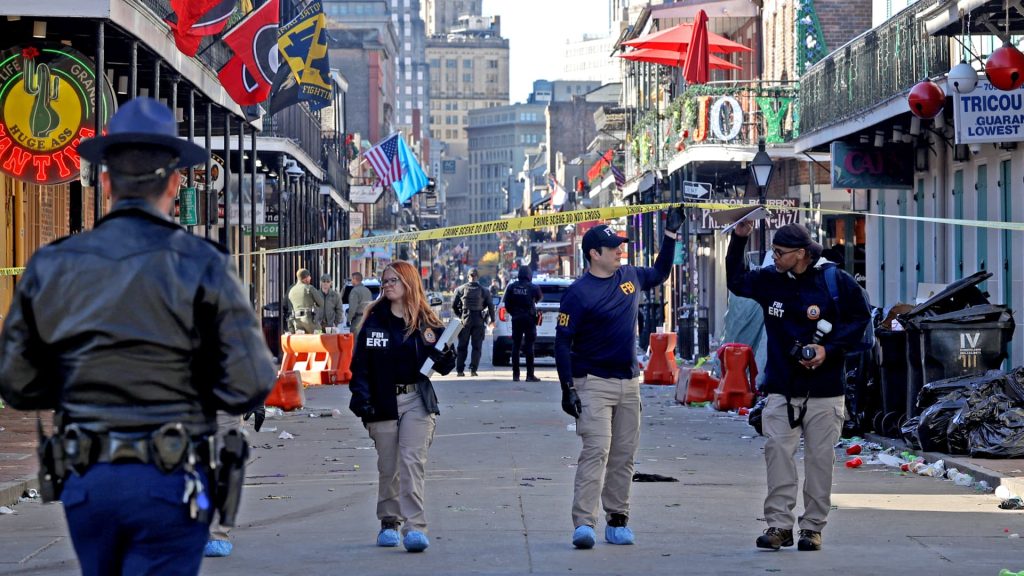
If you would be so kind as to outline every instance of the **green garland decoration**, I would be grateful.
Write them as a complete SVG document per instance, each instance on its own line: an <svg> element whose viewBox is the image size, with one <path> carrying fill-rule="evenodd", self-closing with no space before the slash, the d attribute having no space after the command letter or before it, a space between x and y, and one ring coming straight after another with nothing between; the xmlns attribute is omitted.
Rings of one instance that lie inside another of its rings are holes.
<svg viewBox="0 0 1024 576"><path fill-rule="evenodd" d="M796 4L796 70L798 76L802 76L807 69L825 57L829 53L821 25L812 0L794 0Z"/></svg>

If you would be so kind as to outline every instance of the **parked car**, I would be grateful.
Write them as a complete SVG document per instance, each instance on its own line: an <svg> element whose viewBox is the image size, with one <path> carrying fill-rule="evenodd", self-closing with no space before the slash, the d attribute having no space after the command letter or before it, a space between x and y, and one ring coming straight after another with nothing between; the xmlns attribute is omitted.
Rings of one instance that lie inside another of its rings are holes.
<svg viewBox="0 0 1024 576"><path fill-rule="evenodd" d="M533 278L533 283L540 287L544 298L536 305L540 318L537 330L537 336L534 347L536 356L554 356L555 327L561 298L573 282L572 278L538 276ZM494 366L509 366L511 362L511 318L502 302L498 301L495 305L497 317L493 331L492 362Z"/></svg>

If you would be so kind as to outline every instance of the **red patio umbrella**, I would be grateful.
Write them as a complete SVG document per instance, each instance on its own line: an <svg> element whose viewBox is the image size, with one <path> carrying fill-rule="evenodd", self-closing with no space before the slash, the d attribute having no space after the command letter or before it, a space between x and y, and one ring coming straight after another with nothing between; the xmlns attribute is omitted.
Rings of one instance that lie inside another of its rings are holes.
<svg viewBox="0 0 1024 576"><path fill-rule="evenodd" d="M708 18L704 10L700 9L696 14L691 31L691 40L688 48L687 57L683 69L683 76L688 84L706 84L709 79L709 52L707 22Z"/></svg>
<svg viewBox="0 0 1024 576"><path fill-rule="evenodd" d="M650 34L641 37L624 43L624 45L636 48L645 48L665 50L673 50L679 52L687 52L692 36L692 24L684 23L668 29ZM750 48L709 31L708 36L708 48L710 53L722 53L751 52Z"/></svg>
<svg viewBox="0 0 1024 576"><path fill-rule="evenodd" d="M618 56L627 60L659 64L676 67L683 67L687 58L687 53L668 50L644 49L638 49ZM708 54L708 64L710 69L723 70L740 70L742 67L728 61L713 55Z"/></svg>

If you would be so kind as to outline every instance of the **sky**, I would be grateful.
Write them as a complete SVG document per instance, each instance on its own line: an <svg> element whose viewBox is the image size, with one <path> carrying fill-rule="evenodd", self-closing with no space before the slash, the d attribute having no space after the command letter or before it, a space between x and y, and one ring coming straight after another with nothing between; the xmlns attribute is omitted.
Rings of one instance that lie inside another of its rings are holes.
<svg viewBox="0 0 1024 576"><path fill-rule="evenodd" d="M556 80L561 78L565 42L569 39L578 40L585 34L605 36L608 32L608 0L483 0L482 11L484 16L500 15L502 36L509 39L510 53L510 98L512 102L525 102L532 89L533 81L539 79Z"/></svg>

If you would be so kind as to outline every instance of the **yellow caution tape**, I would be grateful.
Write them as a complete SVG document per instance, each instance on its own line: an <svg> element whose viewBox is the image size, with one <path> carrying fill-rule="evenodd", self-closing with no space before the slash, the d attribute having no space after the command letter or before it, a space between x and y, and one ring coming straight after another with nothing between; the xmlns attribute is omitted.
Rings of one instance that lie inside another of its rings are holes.
<svg viewBox="0 0 1024 576"><path fill-rule="evenodd" d="M0 268L0 277L20 275L20 274L24 273L25 269L24 267L16 267L12 268Z"/></svg>

